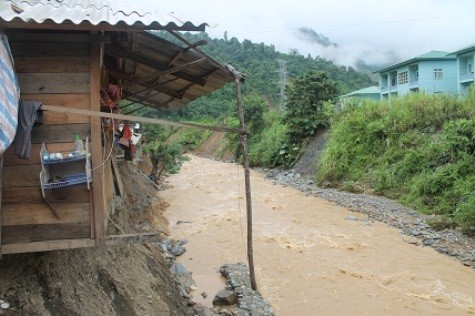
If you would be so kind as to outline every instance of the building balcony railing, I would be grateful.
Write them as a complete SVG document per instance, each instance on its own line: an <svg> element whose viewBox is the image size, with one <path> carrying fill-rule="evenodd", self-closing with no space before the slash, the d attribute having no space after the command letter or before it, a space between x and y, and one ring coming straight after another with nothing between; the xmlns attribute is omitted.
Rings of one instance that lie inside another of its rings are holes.
<svg viewBox="0 0 475 316"><path fill-rule="evenodd" d="M474 73L466 73L464 74L460 74L459 80L462 81L473 81L474 79Z"/></svg>
<svg viewBox="0 0 475 316"><path fill-rule="evenodd" d="M417 79L415 80L409 81L409 87L411 88L418 87L419 85L419 83Z"/></svg>
<svg viewBox="0 0 475 316"><path fill-rule="evenodd" d="M389 90L388 86L382 86L381 89L382 92L388 92Z"/></svg>

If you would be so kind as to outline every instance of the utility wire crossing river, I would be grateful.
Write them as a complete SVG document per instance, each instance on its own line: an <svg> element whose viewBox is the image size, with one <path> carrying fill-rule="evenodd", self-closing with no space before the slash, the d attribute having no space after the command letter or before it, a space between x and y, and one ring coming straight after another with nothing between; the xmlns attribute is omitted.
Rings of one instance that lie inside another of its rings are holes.
<svg viewBox="0 0 475 316"><path fill-rule="evenodd" d="M251 172L254 218L254 248L257 282L261 294L271 302L277 315L471 315L475 315L475 271L429 247L417 246L403 240L407 238L397 230L381 223L368 221L365 215L351 212L330 202L302 193L292 188L274 184L259 173ZM218 272L219 267L226 263L246 262L246 228L243 171L242 166L191 156L191 160L184 164L179 174L171 176L168 180L172 187L160 193L170 205L165 214L169 220L172 239L188 239L187 251L179 260L192 273L198 289L193 293L194 300L209 306L215 294L224 287ZM202 291L208 293L205 300L201 295Z"/></svg>

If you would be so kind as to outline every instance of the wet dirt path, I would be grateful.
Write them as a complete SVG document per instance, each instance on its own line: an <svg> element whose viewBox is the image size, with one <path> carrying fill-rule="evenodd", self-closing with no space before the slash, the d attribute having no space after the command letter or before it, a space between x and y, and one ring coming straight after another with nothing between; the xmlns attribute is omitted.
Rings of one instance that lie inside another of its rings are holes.
<svg viewBox="0 0 475 316"><path fill-rule="evenodd" d="M330 202L299 192L293 188L274 185L260 174L252 171L251 176L253 194L255 262L258 286L262 295L271 301L277 315L382 315L475 315L475 270L439 253L431 248L413 245L405 241L411 238L401 235L398 230L378 222L367 221L365 215L351 212ZM178 259L192 272L198 288L193 294L194 300L209 306L215 293L224 287L217 269L224 263L245 262L245 206L242 167L192 156L191 161L186 162L179 174L171 176L168 181L172 187L160 193L170 205L165 214L169 221L172 239L188 239L187 252ZM202 299L201 292L207 292L208 298Z"/></svg>

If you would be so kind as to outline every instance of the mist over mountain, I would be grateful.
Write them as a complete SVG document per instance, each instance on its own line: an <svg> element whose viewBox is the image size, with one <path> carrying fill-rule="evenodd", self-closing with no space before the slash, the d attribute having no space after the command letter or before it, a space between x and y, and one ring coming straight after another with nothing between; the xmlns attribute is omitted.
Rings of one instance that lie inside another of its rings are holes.
<svg viewBox="0 0 475 316"><path fill-rule="evenodd" d="M335 43L328 37L308 27L301 27L293 34L293 38L290 44L294 46L295 50L315 57L317 56L329 60L338 65L342 65L352 67L359 71L369 72L370 73L394 63L401 61L401 59L394 51L385 49L381 47L375 46L371 47L367 45L359 43Z"/></svg>
<svg viewBox="0 0 475 316"><path fill-rule="evenodd" d="M330 47L328 46L338 47L338 44L334 43L331 42L329 38L322 34L317 33L316 31L310 28L304 27L300 27L297 32L297 36L304 41L308 41L310 43L315 43L320 45L324 47Z"/></svg>

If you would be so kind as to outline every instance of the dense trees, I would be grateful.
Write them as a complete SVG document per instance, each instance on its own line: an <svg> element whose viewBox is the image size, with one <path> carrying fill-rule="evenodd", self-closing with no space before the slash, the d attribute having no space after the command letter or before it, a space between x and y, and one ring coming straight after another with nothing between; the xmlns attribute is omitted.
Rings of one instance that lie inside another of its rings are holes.
<svg viewBox="0 0 475 316"><path fill-rule="evenodd" d="M291 140L298 143L305 138L313 135L318 128L327 125L331 108L325 107L328 101L333 101L337 94L338 89L336 82L328 78L326 73L319 71L311 71L296 78L287 88L288 99L286 104L285 121L289 128L289 135Z"/></svg>
<svg viewBox="0 0 475 316"><path fill-rule="evenodd" d="M289 54L278 52L273 45L267 45L263 43L255 43L246 39L241 42L234 37L227 40L210 38L206 33L194 34L186 33L182 35L192 42L200 40L206 40L208 44L200 48L221 63L230 63L237 69L247 75L246 83L242 87L244 96L251 94L259 95L264 98L270 103L277 103L280 90L279 83L279 60L285 60L289 81L306 72L313 71L322 71L328 74L329 79L338 82L338 94L343 94L374 84L369 76L356 71L350 67L336 65L332 62L319 57L303 56L297 50ZM234 110L235 102L233 86L229 86L208 96L198 99L184 109L176 113L181 119L193 120L199 118L215 118L220 114L228 115ZM158 35L172 41L177 40L166 32L159 32Z"/></svg>

